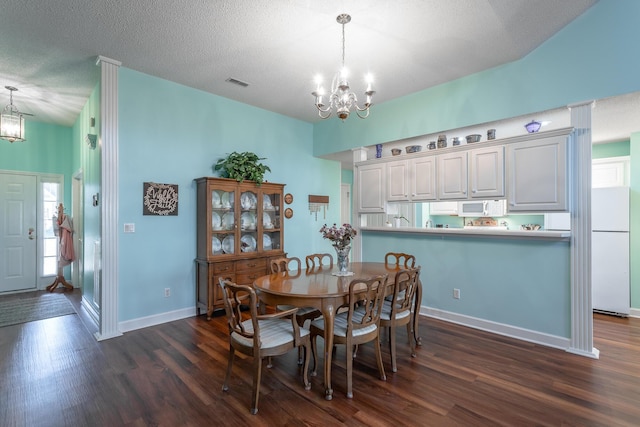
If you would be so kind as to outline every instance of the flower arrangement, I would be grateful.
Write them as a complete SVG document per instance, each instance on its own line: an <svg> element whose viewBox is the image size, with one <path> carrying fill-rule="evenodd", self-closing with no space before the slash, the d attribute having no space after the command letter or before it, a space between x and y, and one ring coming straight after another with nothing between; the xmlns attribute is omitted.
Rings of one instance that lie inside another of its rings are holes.
<svg viewBox="0 0 640 427"><path fill-rule="evenodd" d="M357 231L349 224L344 224L338 228L335 223L330 228L325 224L320 230L324 238L330 240L333 246L337 249L343 249L351 244L351 240L357 235Z"/></svg>

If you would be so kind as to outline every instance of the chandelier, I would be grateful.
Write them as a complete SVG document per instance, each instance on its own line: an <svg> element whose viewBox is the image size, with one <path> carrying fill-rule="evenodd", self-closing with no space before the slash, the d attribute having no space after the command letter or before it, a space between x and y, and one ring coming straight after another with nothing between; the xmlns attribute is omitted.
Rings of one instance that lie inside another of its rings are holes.
<svg viewBox="0 0 640 427"><path fill-rule="evenodd" d="M6 86L4 87L10 91L10 104L5 107L0 115L0 139L4 139L9 141L12 143L15 141L25 141L24 122L23 114L13 105L13 97L12 99L13 92L18 90L17 88L10 86Z"/></svg>
<svg viewBox="0 0 640 427"><path fill-rule="evenodd" d="M335 20L342 25L342 69L334 75L331 86L331 92L328 99L329 105L324 105L323 98L325 92L322 86L322 79L319 75L316 79L317 88L311 93L315 98L315 105L321 118L326 119L331 115L334 110L339 118L343 121L349 117L351 108L354 107L357 115L363 119L368 117L371 104L371 100L375 92L372 88L372 78L370 75L366 76L367 88L365 92L366 100L363 107L358 106L356 94L351 92L347 76L347 71L345 67L345 25L351 21L351 16L347 14L339 14Z"/></svg>

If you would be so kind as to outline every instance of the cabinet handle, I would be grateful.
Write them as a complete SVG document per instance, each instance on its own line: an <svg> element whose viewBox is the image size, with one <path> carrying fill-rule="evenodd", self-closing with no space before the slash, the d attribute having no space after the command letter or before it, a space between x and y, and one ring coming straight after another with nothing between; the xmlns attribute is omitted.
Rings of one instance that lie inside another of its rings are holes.
<svg viewBox="0 0 640 427"><path fill-rule="evenodd" d="M476 194L474 193L478 192L474 189L472 191L472 193Z"/></svg>

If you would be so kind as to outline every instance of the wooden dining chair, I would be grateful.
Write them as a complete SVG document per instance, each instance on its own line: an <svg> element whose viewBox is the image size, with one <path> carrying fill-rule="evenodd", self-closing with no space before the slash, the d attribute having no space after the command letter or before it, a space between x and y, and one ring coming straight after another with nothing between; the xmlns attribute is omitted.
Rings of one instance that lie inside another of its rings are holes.
<svg viewBox="0 0 640 427"><path fill-rule="evenodd" d="M271 273L287 272L293 270L290 266L292 263L296 268L293 269L300 271L301 269L301 262L299 258L295 257L279 257L281 258L272 259L270 262L270 269Z"/></svg>
<svg viewBox="0 0 640 427"><path fill-rule="evenodd" d="M381 380L386 380L382 359L380 345L379 322L387 285L387 274L367 280L357 279L352 280L349 285L348 310L337 314L334 319L334 329L333 340L334 344L345 344L347 388L347 398L353 398L352 380L353 372L354 346L374 341L374 350ZM324 319L317 319L311 322L311 345L313 353L314 364L312 375L316 375L317 363L317 347L316 340L317 336L324 336Z"/></svg>
<svg viewBox="0 0 640 427"><path fill-rule="evenodd" d="M257 311L257 295L252 287L245 285L239 285L227 280L219 279L229 328L229 339L230 347L227 371L223 385L222 390L228 391L235 351L253 357L253 379L251 411L252 415L258 413L258 405L263 358L284 354L294 348L304 348L305 358L303 369L303 385L307 391L312 387L308 378L308 371L310 355L310 330L300 327L295 318L296 308L288 310L260 316ZM250 318L244 320L243 313L245 305L249 307Z"/></svg>
<svg viewBox="0 0 640 427"><path fill-rule="evenodd" d="M404 253L388 252L385 256L385 264L388 266L395 266L398 268L403 268L407 269L415 267L416 259L414 255Z"/></svg>
<svg viewBox="0 0 640 427"><path fill-rule="evenodd" d="M412 269L398 271L395 275L394 283L389 286L393 288L392 297L384 300L380 321L380 328L388 328L389 346L391 358L392 372L397 372L396 355L396 328L406 325L411 357L416 357L415 346L412 336L413 326L413 319L412 312L414 305L414 300L417 289L419 285L419 278L421 267L417 267Z"/></svg>
<svg viewBox="0 0 640 427"><path fill-rule="evenodd" d="M334 261L332 255L329 253L317 253L311 254L306 256L305 260L306 264L307 271L314 270L317 268L325 268L323 267L333 268ZM328 261L328 265L323 262Z"/></svg>

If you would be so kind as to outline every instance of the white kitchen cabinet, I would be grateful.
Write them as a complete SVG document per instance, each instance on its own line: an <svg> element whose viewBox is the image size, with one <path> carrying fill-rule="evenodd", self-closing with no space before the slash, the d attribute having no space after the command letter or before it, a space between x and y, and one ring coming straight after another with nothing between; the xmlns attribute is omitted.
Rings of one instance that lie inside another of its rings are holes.
<svg viewBox="0 0 640 427"><path fill-rule="evenodd" d="M436 187L436 159L434 156L412 159L410 163L412 174L412 178L409 186L411 190L411 199L414 201L419 201L434 200L437 198Z"/></svg>
<svg viewBox="0 0 640 427"><path fill-rule="evenodd" d="M391 202L402 201L415 201L436 200L436 173L435 175L436 166L435 157L431 156L429 157L419 157L412 159L393 161L387 164L387 200Z"/></svg>
<svg viewBox="0 0 640 427"><path fill-rule="evenodd" d="M458 201L451 201L449 202L434 202L429 204L429 215L458 215Z"/></svg>
<svg viewBox="0 0 640 427"><path fill-rule="evenodd" d="M568 197L568 140L569 136L561 135L514 143L507 146L507 196L508 204L507 208L509 212L541 212L568 211L569 206Z"/></svg>
<svg viewBox="0 0 640 427"><path fill-rule="evenodd" d="M597 159L593 159L592 164L592 188L616 187L621 186L629 186L630 176L630 159L628 155L620 157Z"/></svg>
<svg viewBox="0 0 640 427"><path fill-rule="evenodd" d="M504 146L492 146L489 147L471 150L470 155L469 169L470 187L470 197L483 199L504 197L505 193L504 176Z"/></svg>
<svg viewBox="0 0 640 427"><path fill-rule="evenodd" d="M358 212L363 213L381 213L385 212L385 208L386 200L385 196L386 180L386 164L381 163L357 166L357 182Z"/></svg>
<svg viewBox="0 0 640 427"><path fill-rule="evenodd" d="M409 167L408 160L400 160L387 163L387 201L409 201Z"/></svg>
<svg viewBox="0 0 640 427"><path fill-rule="evenodd" d="M468 177L467 161L468 155L467 151L459 151L451 153L437 156L438 178L437 184L439 200L456 199L467 199Z"/></svg>

